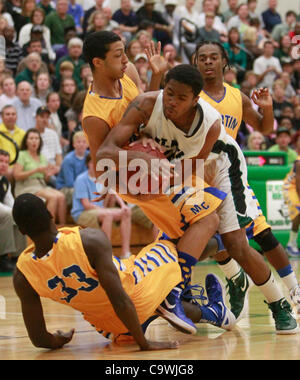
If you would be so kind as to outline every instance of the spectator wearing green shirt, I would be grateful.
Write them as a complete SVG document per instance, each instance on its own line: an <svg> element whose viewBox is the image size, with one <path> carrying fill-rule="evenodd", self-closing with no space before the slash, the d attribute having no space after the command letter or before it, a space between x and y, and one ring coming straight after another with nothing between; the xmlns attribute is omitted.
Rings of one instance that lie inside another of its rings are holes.
<svg viewBox="0 0 300 380"><path fill-rule="evenodd" d="M41 1L37 4L37 8L38 7L44 10L46 16L51 13L51 12L55 10L51 5L51 0L39 0Z"/></svg>
<svg viewBox="0 0 300 380"><path fill-rule="evenodd" d="M56 6L56 10L47 15L45 21L45 25L50 29L51 37L51 44L54 51L58 50L63 46L65 42L64 33L65 29L71 27L75 27L75 23L73 17L67 13L68 11L68 0L58 0Z"/></svg>
<svg viewBox="0 0 300 380"><path fill-rule="evenodd" d="M60 224L65 224L66 220L66 200L64 194L57 190L47 185L47 181L53 173L53 165L48 164L45 157L40 152L43 144L41 136L37 129L29 129L25 134L17 162L14 166L13 174L16 182L15 189L15 196L26 193L31 193L46 200L47 207L54 219L56 221Z"/></svg>
<svg viewBox="0 0 300 380"><path fill-rule="evenodd" d="M298 155L296 151L289 147L289 145L291 142L291 133L289 129L285 127L279 127L276 134L276 145L274 145L270 148L267 150L270 152L286 152L288 156L288 165L292 164L297 158Z"/></svg>
<svg viewBox="0 0 300 380"><path fill-rule="evenodd" d="M60 71L60 67L62 63L68 61L72 63L74 68L74 71L72 76L76 83L79 90L83 90L83 86L80 74L81 70L81 68L85 63L85 61L81 58L82 56L82 51L83 43L81 39L76 37L73 37L68 43L68 54L60 59L58 61L56 65L56 77L59 81L61 78Z"/></svg>
<svg viewBox="0 0 300 380"><path fill-rule="evenodd" d="M41 71L42 61L40 54L35 52L31 52L25 59L25 65L26 65L25 69L18 74L15 79L15 81L17 85L21 82L25 81L31 83L29 84L34 85L35 81L35 79L40 71Z"/></svg>

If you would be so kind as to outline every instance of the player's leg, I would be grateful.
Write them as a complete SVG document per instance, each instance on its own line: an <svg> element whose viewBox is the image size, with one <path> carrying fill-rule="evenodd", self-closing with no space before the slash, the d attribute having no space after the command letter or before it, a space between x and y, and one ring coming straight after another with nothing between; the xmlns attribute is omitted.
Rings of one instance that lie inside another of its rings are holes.
<svg viewBox="0 0 300 380"><path fill-rule="evenodd" d="M300 222L300 214L299 214L293 219L292 220L292 227L290 232L289 239L286 249L289 256L294 257L299 257L300 253L298 247L297 241Z"/></svg>

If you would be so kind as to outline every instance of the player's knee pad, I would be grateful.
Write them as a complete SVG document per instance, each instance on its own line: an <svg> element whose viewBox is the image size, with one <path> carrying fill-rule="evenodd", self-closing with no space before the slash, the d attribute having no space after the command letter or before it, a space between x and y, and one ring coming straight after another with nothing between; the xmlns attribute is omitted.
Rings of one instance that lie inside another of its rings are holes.
<svg viewBox="0 0 300 380"><path fill-rule="evenodd" d="M264 231L263 231L256 236L253 237L253 239L261 248L263 253L270 251L276 248L279 244L278 240L276 238L273 234L271 229L270 228Z"/></svg>

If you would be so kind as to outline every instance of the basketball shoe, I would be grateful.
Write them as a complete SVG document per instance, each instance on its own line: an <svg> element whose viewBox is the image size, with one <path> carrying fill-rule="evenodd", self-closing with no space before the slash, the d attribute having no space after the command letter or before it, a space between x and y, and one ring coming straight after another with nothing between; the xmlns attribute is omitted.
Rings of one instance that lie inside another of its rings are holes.
<svg viewBox="0 0 300 380"><path fill-rule="evenodd" d="M224 300L225 298L225 290L221 282L217 276L213 274L208 274L206 277L205 286L208 299L208 304L206 305L200 306L200 308L202 315L200 323L208 323L226 330L230 330L234 327L236 323L236 319L234 315L225 304Z"/></svg>
<svg viewBox="0 0 300 380"><path fill-rule="evenodd" d="M241 268L237 275L236 275L230 279L226 278L229 297L229 301L231 308L231 310L235 317L237 322L240 321L248 309L248 293L253 283L252 282L242 268Z"/></svg>
<svg viewBox="0 0 300 380"><path fill-rule="evenodd" d="M181 297L182 289L175 287L169 294L166 298L156 310L156 313L165 319L174 327L178 330L184 333L189 334L195 335L197 333L197 329L192 320L188 318L185 314L181 301Z"/></svg>
<svg viewBox="0 0 300 380"><path fill-rule="evenodd" d="M295 334L300 331L298 324L293 314L292 309L290 305L284 297L280 300L269 304L265 301L264 301L268 306L272 313L273 317L275 321L276 333L280 335L284 335Z"/></svg>

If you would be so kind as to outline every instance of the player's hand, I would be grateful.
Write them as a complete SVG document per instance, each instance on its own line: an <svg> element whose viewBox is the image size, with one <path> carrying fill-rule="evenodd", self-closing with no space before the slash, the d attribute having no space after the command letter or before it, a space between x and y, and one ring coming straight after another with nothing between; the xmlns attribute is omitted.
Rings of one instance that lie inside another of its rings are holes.
<svg viewBox="0 0 300 380"><path fill-rule="evenodd" d="M139 140L135 141L128 145L131 146L132 148L132 146L141 144L145 147L150 146L152 150L158 150L162 153L164 153L166 149L162 146L156 142L156 141L149 137L144 135L145 136L141 136L141 137Z"/></svg>
<svg viewBox="0 0 300 380"><path fill-rule="evenodd" d="M159 41L155 47L155 42L151 41L149 46L145 49L145 52L147 56L150 67L153 73L157 75L158 74L163 74L171 68L169 61L170 57L170 53L167 54L166 57L161 56L161 44Z"/></svg>
<svg viewBox="0 0 300 380"><path fill-rule="evenodd" d="M263 109L264 108L268 108L273 106L273 100L268 88L260 88L260 89L253 91L251 98L256 105Z"/></svg>
<svg viewBox="0 0 300 380"><path fill-rule="evenodd" d="M52 334L55 339L55 347L52 348L60 348L71 341L73 337L75 330L76 329L71 329L70 331L66 332L60 331L62 330L57 330L56 333Z"/></svg>
<svg viewBox="0 0 300 380"><path fill-rule="evenodd" d="M177 341L163 342L159 342L147 341L148 345L147 347L141 348L141 350L146 351L162 350L171 349L177 349L179 346L179 342Z"/></svg>

